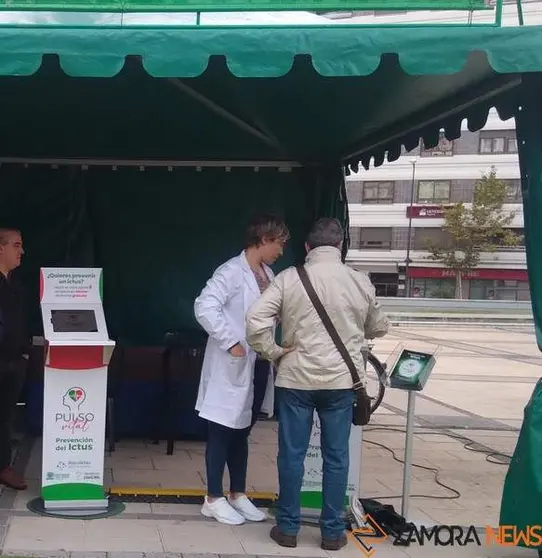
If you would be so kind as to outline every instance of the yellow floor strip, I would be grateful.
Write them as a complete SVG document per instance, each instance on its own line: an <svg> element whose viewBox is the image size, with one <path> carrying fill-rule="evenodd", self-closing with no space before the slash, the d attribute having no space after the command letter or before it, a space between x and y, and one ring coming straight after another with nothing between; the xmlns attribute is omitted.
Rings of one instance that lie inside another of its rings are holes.
<svg viewBox="0 0 542 558"><path fill-rule="evenodd" d="M175 489L140 487L132 487L114 486L109 489L109 493L112 495L121 496L154 496L158 497L162 496L181 497L203 497L206 493L205 489ZM247 491L247 495L251 498L256 499L266 499L274 501L278 498L275 493L271 492Z"/></svg>
<svg viewBox="0 0 542 558"><path fill-rule="evenodd" d="M109 489L110 494L121 495L138 495L173 496L204 496L207 492L202 489L174 489L139 487L120 487L114 486Z"/></svg>

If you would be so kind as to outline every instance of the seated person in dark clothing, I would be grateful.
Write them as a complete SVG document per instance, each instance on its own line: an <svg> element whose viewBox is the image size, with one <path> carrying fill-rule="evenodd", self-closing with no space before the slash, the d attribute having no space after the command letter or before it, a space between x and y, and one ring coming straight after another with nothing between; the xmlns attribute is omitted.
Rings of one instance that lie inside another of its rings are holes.
<svg viewBox="0 0 542 558"><path fill-rule="evenodd" d="M0 228L0 485L4 485L17 490L23 490L27 488L27 484L22 477L11 468L11 425L16 406L25 378L29 347L30 343L26 328L26 319L22 289L12 277L12 271L20 265L23 252L22 236L18 230Z"/></svg>

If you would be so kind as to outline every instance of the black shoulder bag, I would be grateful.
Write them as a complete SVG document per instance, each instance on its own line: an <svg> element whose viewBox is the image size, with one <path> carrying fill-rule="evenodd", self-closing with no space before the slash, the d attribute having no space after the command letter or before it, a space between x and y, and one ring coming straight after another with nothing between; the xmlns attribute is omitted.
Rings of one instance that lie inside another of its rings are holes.
<svg viewBox="0 0 542 558"><path fill-rule="evenodd" d="M316 292L309 278L304 266L298 266L297 272L306 291L322 322L347 366L351 374L353 382L353 387L356 397L354 404L353 420L352 421L354 425L362 426L369 423L371 412L371 401L361 381L357 370L354 363Z"/></svg>

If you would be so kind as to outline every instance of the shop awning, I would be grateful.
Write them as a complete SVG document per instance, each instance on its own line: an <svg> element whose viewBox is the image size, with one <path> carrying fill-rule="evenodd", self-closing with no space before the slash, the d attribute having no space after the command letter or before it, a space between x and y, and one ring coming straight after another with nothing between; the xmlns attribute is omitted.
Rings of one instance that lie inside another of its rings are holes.
<svg viewBox="0 0 542 558"><path fill-rule="evenodd" d="M35 94L34 104L39 113L62 110L61 93L55 94L60 85L74 86L65 76L83 78L114 78L118 81L131 72L169 80L170 87L211 102L273 141L254 142L254 136L246 135L252 144L243 158L275 159L285 157L305 164L340 159L351 167L368 166L372 156L376 165L398 158L402 149L412 150L422 136L427 147L436 146L441 128L450 140L459 137L461 121L467 117L471 131L483 127L490 107L495 105L502 118L511 118L518 102L514 94L524 72L542 71L542 26L496 28L444 26L358 28L345 26L252 28L248 27L134 28L52 28L36 27L0 27L0 76L32 76L36 83L44 84L43 77L52 72L57 77L53 90ZM144 86L147 95L138 99L140 106L155 113L159 108L148 103L160 103L161 80L131 81L123 104L131 107ZM32 110L31 92L19 97L20 80L7 78L1 83L0 94L4 107ZM123 120L122 99L104 99L95 108ZM158 110L193 121L193 113L183 114L182 103L175 104L171 95L166 95L169 105ZM16 137L5 143L12 154L18 151ZM79 98L92 109L93 99Z"/></svg>

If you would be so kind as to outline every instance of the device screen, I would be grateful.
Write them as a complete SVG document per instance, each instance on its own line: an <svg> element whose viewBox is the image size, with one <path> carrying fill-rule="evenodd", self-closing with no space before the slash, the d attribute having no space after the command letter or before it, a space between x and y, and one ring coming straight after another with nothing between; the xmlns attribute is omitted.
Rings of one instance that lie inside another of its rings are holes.
<svg viewBox="0 0 542 558"><path fill-rule="evenodd" d="M95 311L90 309L84 310L66 310L51 310L51 321L54 333L84 333L97 332L98 330Z"/></svg>

